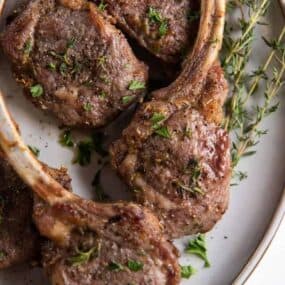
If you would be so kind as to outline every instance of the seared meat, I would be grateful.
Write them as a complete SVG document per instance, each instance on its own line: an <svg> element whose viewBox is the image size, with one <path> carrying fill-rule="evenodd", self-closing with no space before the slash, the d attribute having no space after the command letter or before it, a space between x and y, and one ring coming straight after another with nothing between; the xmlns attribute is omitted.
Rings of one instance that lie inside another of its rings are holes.
<svg viewBox="0 0 285 285"><path fill-rule="evenodd" d="M164 224L165 231L170 238L174 238L210 230L226 210L228 205L228 190L231 173L229 136L219 125L222 118L222 107L227 90L227 84L224 78L222 68L215 62L222 38L223 21L225 4L223 0L204 0L202 4L202 12L201 25L197 42L193 53L189 57L181 74L173 84L152 94L152 100L142 105L135 115L132 122L123 133L122 137L111 147L112 163L117 171L135 192L135 196L139 202L153 210Z"/></svg>
<svg viewBox="0 0 285 285"><path fill-rule="evenodd" d="M1 203L0 214L1 220L0 243L0 252L1 256L0 261L0 268L5 268L22 262L30 261L38 256L40 249L40 237L32 221L33 201L32 193L15 172L4 157L4 156L0 151L0 198ZM66 188L70 189L70 179L65 169L52 169L45 166L44 169Z"/></svg>
<svg viewBox="0 0 285 285"><path fill-rule="evenodd" d="M3 48L12 61L17 79L25 88L26 95L35 105L44 110L48 110L55 114L64 125L73 126L85 126L98 127L106 124L144 94L147 78L147 68L143 63L137 60L123 34L107 21L95 5L83 0L74 1L58 0L31 0L25 9L8 27L1 40Z"/></svg>
<svg viewBox="0 0 285 285"><path fill-rule="evenodd" d="M103 0L96 0L97 4L101 3L101 7L105 2L106 9L114 18L118 25L127 33L134 38L143 46L155 55L167 62L180 62L186 51L194 41L198 27L197 23L199 18L199 1L195 0L164 0L160 1L156 0L149 0L145 1L135 0L131 1L125 0Z"/></svg>
<svg viewBox="0 0 285 285"><path fill-rule="evenodd" d="M73 285L77 284L86 285L110 284L115 285L127 284L154 285L177 285L180 281L180 269L177 258L177 252L174 247L164 236L159 221L149 210L137 205L130 203L101 204L83 199L67 191L50 176L44 172L40 164L31 154L19 136L0 94L0 121L4 123L0 125L0 144L13 167L22 178L31 188L38 197L34 205L34 220L40 233L51 241L46 248L44 255L44 267L54 285Z"/></svg>

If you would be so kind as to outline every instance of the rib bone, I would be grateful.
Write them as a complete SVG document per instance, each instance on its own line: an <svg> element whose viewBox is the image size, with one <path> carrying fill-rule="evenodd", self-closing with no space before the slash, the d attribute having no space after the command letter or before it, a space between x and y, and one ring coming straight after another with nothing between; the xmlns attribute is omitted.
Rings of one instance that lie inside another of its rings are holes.
<svg viewBox="0 0 285 285"><path fill-rule="evenodd" d="M41 164L37 161L23 142L6 108L2 94L0 92L0 144L10 163L19 175L33 190L36 195L34 210L34 220L41 234L52 241L44 255L44 266L53 284L75 284L92 285L104 283L111 284L127 284L133 282L137 284L161 284L172 285L179 284L180 276L180 271L177 259L177 253L173 245L166 240L162 233L160 224L154 215L149 211L132 203L99 204L94 202L82 199L74 194L70 193L43 171ZM90 247L96 247L96 254L83 263L75 266L69 263L72 258L78 254L78 249L88 251ZM129 261L135 261L143 265L139 272L125 269ZM115 271L110 271L109 266L114 263L122 264L124 269L119 272Z"/></svg>

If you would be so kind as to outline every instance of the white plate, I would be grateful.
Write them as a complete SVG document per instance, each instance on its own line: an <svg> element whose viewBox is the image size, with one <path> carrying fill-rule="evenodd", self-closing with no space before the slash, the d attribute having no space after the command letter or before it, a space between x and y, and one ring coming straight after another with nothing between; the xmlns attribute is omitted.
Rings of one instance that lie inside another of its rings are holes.
<svg viewBox="0 0 285 285"><path fill-rule="evenodd" d="M236 280L235 284L242 284L256 265L273 237L284 210L284 201L270 227L270 223L281 199L283 193L285 168L285 137L284 133L285 107L283 103L280 110L263 122L263 129L269 129L269 135L263 138L257 148L258 152L255 156L242 161L240 168L248 172L249 178L237 187L231 189L231 198L230 207L223 219L207 236L209 256L212 266L208 269L204 269L201 261L194 257L182 254L181 264L191 264L200 270L192 279L183 281L182 284L227 285ZM2 90L7 96L7 101L12 113L19 125L26 143L40 148L40 159L52 166L57 167L63 165L67 166L73 179L73 187L79 195L88 198L94 197L94 191L90 185L97 168L95 155L91 165L85 168L80 167L71 163L73 155L71 151L60 146L58 142L59 130L57 121L37 110L23 96L21 90L16 84L12 76L9 64L1 52L0 57L0 85ZM27 266L20 266L0 273L0 284L11 285L40 284L45 285L46 281L39 269L32 269ZM128 196L122 183L108 166L103 172L102 179L104 188L111 192L114 199L123 199ZM262 34L269 38L277 36L284 23L278 3L275 1L268 19L270 26L261 26L258 37ZM252 66L258 66L268 51L262 44L262 49L258 49L258 42L252 58ZM0 30L4 28L5 19L11 12L15 6L19 4L20 0L8 0L0 24ZM182 251L188 239L186 237L175 242L178 248ZM107 133L111 134L114 129L118 130L118 124L121 128L125 118L119 120L115 128L108 128ZM245 266L248 265L237 280L236 278ZM250 259L259 244L259 249L254 256ZM267 231L266 239L263 238Z"/></svg>

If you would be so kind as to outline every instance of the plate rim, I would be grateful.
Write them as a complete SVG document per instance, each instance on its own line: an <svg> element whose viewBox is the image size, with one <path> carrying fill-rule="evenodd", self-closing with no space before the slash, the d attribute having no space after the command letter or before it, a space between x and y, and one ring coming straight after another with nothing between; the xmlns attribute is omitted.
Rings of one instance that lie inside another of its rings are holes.
<svg viewBox="0 0 285 285"><path fill-rule="evenodd" d="M275 237L279 230L283 220L285 220L285 188L281 194L280 201L277 207L267 228L261 240L255 249L253 253L248 259L248 260L240 271L237 275L233 280L232 285L236 285L245 284L253 274L264 257L268 251ZM285 19L285 0L278 0L279 5ZM0 18L3 11L7 0L0 0Z"/></svg>

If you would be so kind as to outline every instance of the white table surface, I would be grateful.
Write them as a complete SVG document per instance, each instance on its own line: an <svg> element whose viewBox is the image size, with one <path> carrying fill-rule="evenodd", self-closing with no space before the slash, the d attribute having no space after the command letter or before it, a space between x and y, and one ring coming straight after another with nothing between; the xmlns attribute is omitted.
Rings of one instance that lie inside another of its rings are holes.
<svg viewBox="0 0 285 285"><path fill-rule="evenodd" d="M252 275L246 283L246 285L285 285L285 219L283 219L281 226L270 247L263 258L259 265Z"/></svg>

